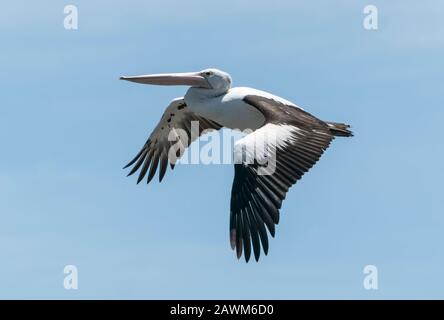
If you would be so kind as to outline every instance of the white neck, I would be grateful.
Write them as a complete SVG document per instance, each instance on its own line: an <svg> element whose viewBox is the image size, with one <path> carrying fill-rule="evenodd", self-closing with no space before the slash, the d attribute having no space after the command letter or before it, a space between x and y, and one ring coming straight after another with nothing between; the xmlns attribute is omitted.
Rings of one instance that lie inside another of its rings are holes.
<svg viewBox="0 0 444 320"><path fill-rule="evenodd" d="M185 100L187 96L191 98L191 96L193 100L200 100L209 99L220 96L227 93L229 89L229 88L212 89L208 89L195 87L190 87L187 91L185 98Z"/></svg>

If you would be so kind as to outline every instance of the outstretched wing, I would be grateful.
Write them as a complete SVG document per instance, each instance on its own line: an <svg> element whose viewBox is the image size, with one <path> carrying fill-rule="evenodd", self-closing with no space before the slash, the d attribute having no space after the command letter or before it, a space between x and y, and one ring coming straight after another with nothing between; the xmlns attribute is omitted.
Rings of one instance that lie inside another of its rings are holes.
<svg viewBox="0 0 444 320"><path fill-rule="evenodd" d="M168 162L169 162L172 170L176 162L183 154L184 150L203 133L210 129L218 130L222 127L213 121L207 119L196 114L189 110L183 98L177 98L172 101L165 111L160 121L140 151L123 169L133 166L128 175L129 176L140 170L137 182L138 184L143 179L148 172L147 184L151 181L155 174L159 166L159 181L162 181L166 171ZM177 149L171 149L172 145L181 147Z"/></svg>
<svg viewBox="0 0 444 320"><path fill-rule="evenodd" d="M256 261L260 257L261 245L266 255L268 251L268 238L266 228L273 238L275 234L275 226L279 221L279 210L288 190L298 180L315 164L334 138L326 124L303 110L293 106L288 106L276 101L256 96L248 96L243 100L258 108L267 118L267 124L239 140L235 145L234 153L235 159L235 175L232 188L230 212L230 239L231 247L236 250L238 259L244 253L247 263L250 257L252 247ZM274 111L267 116L268 111Z"/></svg>

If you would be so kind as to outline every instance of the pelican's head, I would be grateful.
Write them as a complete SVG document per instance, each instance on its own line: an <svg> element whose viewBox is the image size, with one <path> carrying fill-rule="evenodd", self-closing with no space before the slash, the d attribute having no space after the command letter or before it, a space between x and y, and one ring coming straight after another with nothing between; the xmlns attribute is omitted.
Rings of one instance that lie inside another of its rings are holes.
<svg viewBox="0 0 444 320"><path fill-rule="evenodd" d="M223 71L214 68L210 68L198 72L178 73L158 74L135 76L126 76L120 77L120 79L144 84L161 85L187 85L196 88L218 91L227 91L230 89L232 80L229 74Z"/></svg>
<svg viewBox="0 0 444 320"><path fill-rule="evenodd" d="M210 69L206 69L199 72L200 75L205 78L209 85L211 89L220 90L226 90L230 89L232 81L231 76L227 73L218 69L212 68L208 68Z"/></svg>

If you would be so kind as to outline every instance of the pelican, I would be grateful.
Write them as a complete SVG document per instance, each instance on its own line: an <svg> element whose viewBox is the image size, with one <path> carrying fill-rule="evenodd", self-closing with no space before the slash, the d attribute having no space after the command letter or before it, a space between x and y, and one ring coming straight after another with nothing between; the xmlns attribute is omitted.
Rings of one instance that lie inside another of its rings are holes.
<svg viewBox="0 0 444 320"><path fill-rule="evenodd" d="M289 101L269 93L248 87L232 87L232 79L229 73L213 68L197 72L160 74L133 76L124 76L119 79L142 84L159 85L184 85L189 87L184 97L174 99L166 109L160 121L138 154L124 168L133 166L128 175L132 175L140 169L137 183L143 180L148 172L147 180L149 184L159 167L159 182L163 179L169 162L172 170L176 159L169 159L169 150L173 142L168 139L169 132L174 129L182 129L190 135L190 121L199 121L199 136L209 129L218 130L224 127L230 129L253 130L234 144L234 177L231 193L229 235L231 247L236 253L238 260L243 254L247 263L253 250L255 260L258 261L262 250L266 256L269 248L268 235L275 236L275 225L279 223L280 209L290 187L298 181L318 160L336 136L348 137L353 135L346 124L321 120ZM274 155L275 163L269 174L260 174L260 170L266 166L264 161L247 161L245 154L260 144L265 144L262 148L266 156ZM189 137L184 147L188 147L194 138ZM264 139L268 135L272 135L275 139Z"/></svg>

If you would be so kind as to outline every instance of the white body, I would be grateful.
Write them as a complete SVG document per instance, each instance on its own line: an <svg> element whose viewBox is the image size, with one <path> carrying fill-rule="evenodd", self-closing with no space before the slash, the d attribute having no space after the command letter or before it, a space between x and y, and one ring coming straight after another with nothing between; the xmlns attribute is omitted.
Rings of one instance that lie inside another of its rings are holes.
<svg viewBox="0 0 444 320"><path fill-rule="evenodd" d="M236 87L230 89L224 94L213 97L207 95L205 91L194 88L190 88L185 95L184 99L190 110L201 116L212 120L227 128L244 130L247 129L256 130L265 124L266 119L259 110L243 101L244 97L248 95L259 95L290 105L297 106L289 101L270 93L255 89L246 87Z"/></svg>

